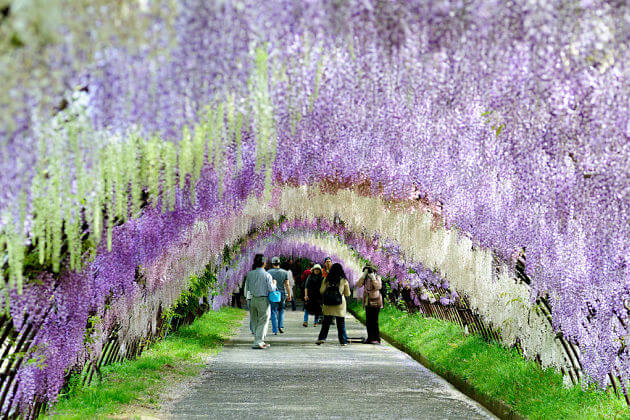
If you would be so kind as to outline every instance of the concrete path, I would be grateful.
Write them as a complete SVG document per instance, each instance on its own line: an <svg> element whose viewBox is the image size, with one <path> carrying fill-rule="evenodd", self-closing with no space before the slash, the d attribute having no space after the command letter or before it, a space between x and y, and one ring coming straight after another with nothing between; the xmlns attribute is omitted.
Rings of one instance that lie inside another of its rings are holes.
<svg viewBox="0 0 630 420"><path fill-rule="evenodd" d="M453 388L450 384L403 353L387 344L378 346L358 344L340 347L336 334L336 327L332 326L326 343L321 346L314 345L319 329L310 324L307 329L302 326L302 311L286 311L285 334L268 335L266 341L272 345L268 350L251 350L252 339L246 318L237 336L212 360L203 376L172 409L170 414L175 418L252 419L326 419L331 418L342 419L391 418L400 419L468 419L495 418L491 413ZM346 319L348 337L365 336L365 328L349 314Z"/></svg>

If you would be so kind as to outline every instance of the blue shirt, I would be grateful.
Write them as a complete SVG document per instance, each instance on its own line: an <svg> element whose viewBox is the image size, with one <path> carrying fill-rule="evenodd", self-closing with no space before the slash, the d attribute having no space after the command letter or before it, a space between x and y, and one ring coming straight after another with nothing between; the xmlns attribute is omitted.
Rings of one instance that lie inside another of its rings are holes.
<svg viewBox="0 0 630 420"><path fill-rule="evenodd" d="M261 267L256 269L248 272L246 276L245 283L245 290L250 292L254 296L260 297L261 296L268 296L268 294L276 289L272 282L272 276Z"/></svg>

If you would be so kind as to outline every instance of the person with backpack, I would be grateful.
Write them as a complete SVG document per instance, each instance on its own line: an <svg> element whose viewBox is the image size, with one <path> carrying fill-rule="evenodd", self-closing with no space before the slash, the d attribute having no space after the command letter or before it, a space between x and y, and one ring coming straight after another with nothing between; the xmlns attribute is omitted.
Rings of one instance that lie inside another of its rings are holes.
<svg viewBox="0 0 630 420"><path fill-rule="evenodd" d="M316 264L311 268L311 272L306 280L305 287L305 293L304 297L305 305L303 326L308 327L308 315L314 315L314 325L316 328L319 324L320 318L322 314L322 310L321 305L322 305L320 288L323 280L321 265Z"/></svg>
<svg viewBox="0 0 630 420"><path fill-rule="evenodd" d="M336 322L339 342L343 346L348 345L348 340L345 328L346 302L345 297L350 296L350 288L341 264L335 263L331 267L327 277L322 282L320 289L322 296L322 311L324 316L321 329L316 344L319 345L325 343L332 320L336 317Z"/></svg>
<svg viewBox="0 0 630 420"><path fill-rule="evenodd" d="M380 276L376 275L375 269L371 266L366 266L356 285L357 288L364 287L363 296L363 303L366 313L366 321L367 337L363 344L380 344L380 333L378 320L380 309L383 309L383 298L381 293L382 283Z"/></svg>

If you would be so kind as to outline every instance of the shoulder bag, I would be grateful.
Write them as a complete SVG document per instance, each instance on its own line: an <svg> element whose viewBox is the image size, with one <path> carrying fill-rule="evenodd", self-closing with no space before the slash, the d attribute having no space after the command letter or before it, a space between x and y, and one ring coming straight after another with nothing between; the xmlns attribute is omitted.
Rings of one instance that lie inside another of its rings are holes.
<svg viewBox="0 0 630 420"><path fill-rule="evenodd" d="M268 298L271 303L277 303L281 301L281 292L280 292L276 290L269 293Z"/></svg>

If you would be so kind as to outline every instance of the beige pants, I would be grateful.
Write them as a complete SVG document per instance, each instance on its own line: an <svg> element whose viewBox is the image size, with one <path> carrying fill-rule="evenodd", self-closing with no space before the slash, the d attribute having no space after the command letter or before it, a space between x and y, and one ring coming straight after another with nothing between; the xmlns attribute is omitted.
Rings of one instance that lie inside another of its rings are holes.
<svg viewBox="0 0 630 420"><path fill-rule="evenodd" d="M254 341L254 346L264 343L265 338L270 320L271 312L269 300L267 296L259 297L254 296L251 300L250 311L250 315L252 323L252 328L255 336Z"/></svg>

